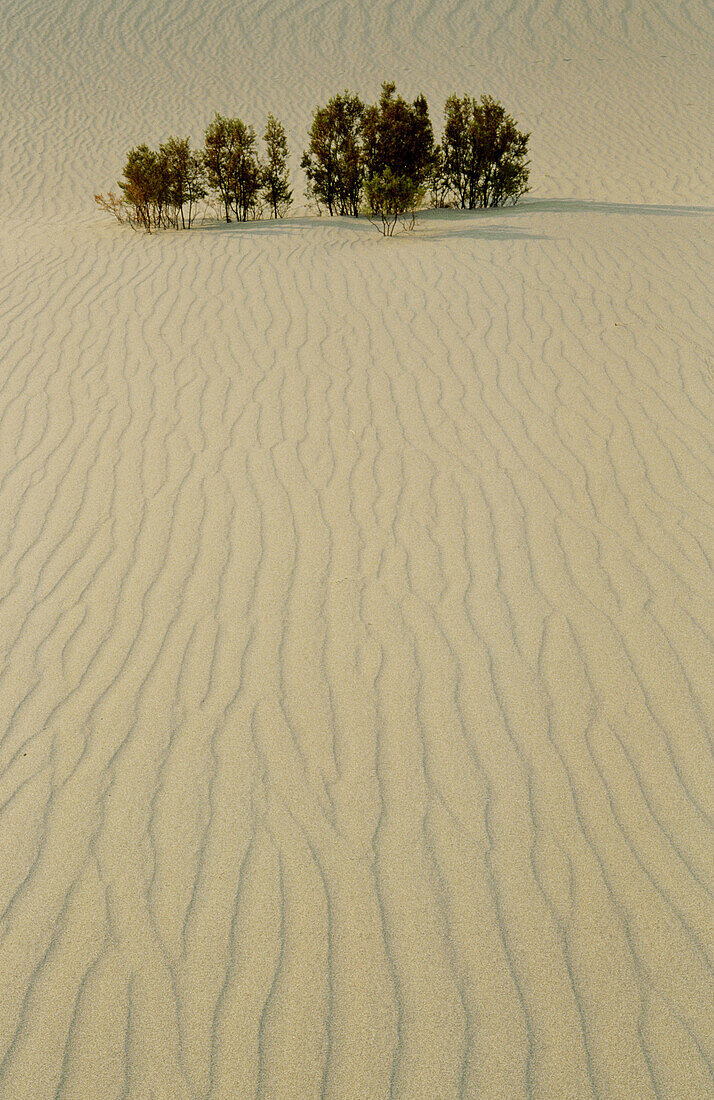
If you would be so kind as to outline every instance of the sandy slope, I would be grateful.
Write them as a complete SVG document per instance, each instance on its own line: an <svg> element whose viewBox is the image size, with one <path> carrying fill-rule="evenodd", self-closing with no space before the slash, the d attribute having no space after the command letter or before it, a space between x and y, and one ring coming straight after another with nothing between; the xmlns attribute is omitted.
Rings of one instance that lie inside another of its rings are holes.
<svg viewBox="0 0 714 1100"><path fill-rule="evenodd" d="M0 87L5 108L0 184L5 200L0 262L0 1098L244 1098L704 1098L714 1096L713 434L712 265L711 6L606 0L344 3L7 0L0 16ZM213 108L283 115L298 145L313 102L344 83L370 94L389 75L438 102L448 90L488 87L534 129L534 198L525 206L484 215L427 214L417 234L384 243L366 223L303 219L141 238L95 216L90 192L112 182L129 141L202 126Z"/></svg>

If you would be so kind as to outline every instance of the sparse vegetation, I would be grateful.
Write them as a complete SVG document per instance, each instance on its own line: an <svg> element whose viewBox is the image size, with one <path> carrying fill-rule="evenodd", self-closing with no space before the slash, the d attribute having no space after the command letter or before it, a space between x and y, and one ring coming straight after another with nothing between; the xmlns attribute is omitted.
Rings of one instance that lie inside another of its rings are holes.
<svg viewBox="0 0 714 1100"><path fill-rule="evenodd" d="M444 160L443 151L441 145L435 145L427 180L428 193L432 207L436 209L441 209L449 206L450 193L444 170Z"/></svg>
<svg viewBox="0 0 714 1100"><path fill-rule="evenodd" d="M315 110L309 134L309 145L302 158L301 165L308 179L307 196L320 213L323 208L331 215L359 215L364 173L361 130L365 107L358 96L346 91L329 100L328 104Z"/></svg>
<svg viewBox="0 0 714 1100"><path fill-rule="evenodd" d="M515 203L527 190L528 174L527 148L530 135L518 130L512 117L506 113L504 106L489 96L483 96L479 102L476 98L451 96L446 102L443 144L443 181L460 206L469 209L501 206L509 202Z"/></svg>
<svg viewBox="0 0 714 1100"><path fill-rule="evenodd" d="M179 139L173 137L159 147L159 158L165 166L168 191L168 206L174 213L172 225L186 229L191 228L200 200L206 196L205 174L201 155L191 149L189 138Z"/></svg>
<svg viewBox="0 0 714 1100"><path fill-rule="evenodd" d="M95 195L95 200L101 208L111 213L122 223L149 231L164 228L191 228L199 200L205 195L202 161L200 155L191 149L189 140L170 137L157 151L144 144L132 148L127 155L123 177L118 184L121 194Z"/></svg>
<svg viewBox="0 0 714 1100"><path fill-rule="evenodd" d="M367 178L381 174L388 168L394 178L411 179L416 186L423 185L428 177L434 154L434 137L426 99L420 95L410 104L396 94L395 83L384 82L378 104L368 107L365 111L362 126L364 170Z"/></svg>
<svg viewBox="0 0 714 1100"><path fill-rule="evenodd" d="M266 152L264 161L260 156L254 129L237 118L226 118L217 113L205 130L203 150L192 150L189 138L171 137L155 151L145 144L132 148L127 155L122 179L118 183L119 193L95 194L95 203L121 223L150 232L164 228L189 229L194 223L201 201L205 199L228 223L233 219L244 221L260 217L266 206L274 217L284 217L292 201L289 179L287 142L282 124L272 115L268 117L264 137Z"/></svg>
<svg viewBox="0 0 714 1100"><path fill-rule="evenodd" d="M226 222L230 222L233 213L237 221L244 221L257 216L259 209L262 173L257 151L255 130L238 118L228 118L216 114L206 129L203 158L208 184L221 200L224 208Z"/></svg>
<svg viewBox="0 0 714 1100"><path fill-rule="evenodd" d="M414 229L416 213L423 201L425 193L424 187L407 175L395 175L388 166L381 171L368 177L365 182L365 211L370 220L380 228L384 236L392 236L396 227L400 222L408 229Z"/></svg>
<svg viewBox="0 0 714 1100"><path fill-rule="evenodd" d="M273 115L269 114L264 135L266 156L262 171L262 197L274 218L283 217L289 208L292 200L292 191L289 186L288 147L284 127Z"/></svg>
<svg viewBox="0 0 714 1100"><path fill-rule="evenodd" d="M413 229L417 212L427 199L432 207L491 208L515 202L528 191L528 133L519 130L503 105L486 94L479 98L452 95L445 104L443 140L436 144L426 98L421 94L410 103L397 93L395 83L384 82L378 103L366 106L357 95L346 90L315 109L301 166L307 178L306 199L319 213L357 217L363 212L388 237L399 224ZM121 222L149 232L166 228L191 228L202 200L227 222L258 219L266 210L273 219L285 216L292 202L288 145L284 126L269 114L263 137L265 152L261 157L254 128L241 120L216 114L205 130L203 150L194 152L188 138L171 137L156 150L144 144L133 147L127 155L119 190L93 196L98 205Z"/></svg>

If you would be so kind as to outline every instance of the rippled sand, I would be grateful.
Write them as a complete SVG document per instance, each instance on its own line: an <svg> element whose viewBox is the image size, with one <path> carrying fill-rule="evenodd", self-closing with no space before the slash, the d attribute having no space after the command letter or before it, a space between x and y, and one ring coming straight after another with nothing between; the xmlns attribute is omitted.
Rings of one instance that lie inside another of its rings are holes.
<svg viewBox="0 0 714 1100"><path fill-rule="evenodd" d="M714 761L714 584L714 354L712 350L712 11L707 3L486 3L259 3L187 0L7 0L0 15L0 88L7 122L0 149L0 673L0 1096L2 1100L227 1098L685 1100L714 1097ZM128 144L201 129L215 107L259 122L270 109L285 120L297 154L314 104L345 84L371 96L392 75L406 93L427 92L435 121L448 91L492 90L533 133L533 197L513 210L425 214L416 233L384 242L366 222L306 218L144 237L117 228L92 211L91 192L112 184Z"/></svg>

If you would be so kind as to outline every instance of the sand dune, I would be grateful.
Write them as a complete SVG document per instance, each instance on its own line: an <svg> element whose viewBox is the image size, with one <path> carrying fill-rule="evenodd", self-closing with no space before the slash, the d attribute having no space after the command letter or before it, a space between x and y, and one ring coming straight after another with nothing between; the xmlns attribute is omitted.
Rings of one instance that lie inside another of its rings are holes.
<svg viewBox="0 0 714 1100"><path fill-rule="evenodd" d="M705 1098L714 1096L713 742L714 356L712 352L711 15L709 4L555 2L353 4L10 0L0 17L0 85L6 110L0 177L5 202L0 265L0 1098L504 1098ZM92 211L91 192L114 181L126 145L190 128L195 138L213 109L283 116L298 150L313 103L345 83L371 95L385 75L438 103L450 90L492 89L533 132L533 198L507 212L425 214L417 233L384 242L366 222L306 218L143 237L115 227Z"/></svg>

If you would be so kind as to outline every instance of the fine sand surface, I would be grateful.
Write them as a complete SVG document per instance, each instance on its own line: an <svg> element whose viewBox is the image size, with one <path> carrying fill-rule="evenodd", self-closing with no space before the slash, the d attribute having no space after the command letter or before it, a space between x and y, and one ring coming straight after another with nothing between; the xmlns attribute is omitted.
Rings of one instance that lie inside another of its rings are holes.
<svg viewBox="0 0 714 1100"><path fill-rule="evenodd" d="M714 583L714 465L712 8L708 0L324 0L4 0L0 8L0 869L0 1097L4 1100L186 1100L196 1098L703 1100L714 1096ZM428 96L436 124L447 93L492 91L532 133L533 196L510 211L426 213L416 233L385 242L367 222L307 218L142 237L96 213L91 192L113 186L130 143L201 131L215 108L260 124L269 110L285 120L297 165L312 107L346 85L374 98L384 77Z"/></svg>

